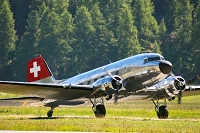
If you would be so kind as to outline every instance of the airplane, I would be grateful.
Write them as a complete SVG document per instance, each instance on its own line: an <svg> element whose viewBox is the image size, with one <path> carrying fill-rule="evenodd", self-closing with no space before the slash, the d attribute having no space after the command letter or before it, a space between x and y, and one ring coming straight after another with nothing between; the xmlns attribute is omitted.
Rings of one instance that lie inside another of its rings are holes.
<svg viewBox="0 0 200 133"><path fill-rule="evenodd" d="M171 73L172 65L169 61L165 60L163 56L157 53L143 53L141 54L135 55L92 70L90 71L79 74L71 78L60 80L56 80L46 62L41 55L32 59L28 62L27 73L27 82L11 81L0 81L0 92L23 95L26 97L9 99L7 100L22 100L35 99L47 106L51 108L47 113L47 117L52 117L54 109L60 105L64 104L65 105L77 105L82 104L89 99L93 106L92 108L94 113L97 118L105 117L106 111L104 104L105 99L110 100L114 95L115 102L117 102L118 96L120 92L126 91L126 94L139 94L143 91L152 93L151 96L154 100L157 99L156 103L154 102L158 118L168 118L168 112L166 104L161 105L158 100L167 98L173 100L175 95L168 95L171 93L167 93L168 89L159 89L157 88L153 89L149 88L165 80ZM173 76L176 83L176 87L180 89L185 87L185 83L183 78L177 78Z"/></svg>

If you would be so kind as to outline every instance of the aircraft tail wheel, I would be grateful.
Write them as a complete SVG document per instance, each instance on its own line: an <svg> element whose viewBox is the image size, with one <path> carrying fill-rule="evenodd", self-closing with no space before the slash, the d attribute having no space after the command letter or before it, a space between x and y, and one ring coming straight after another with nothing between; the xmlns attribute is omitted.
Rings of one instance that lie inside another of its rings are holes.
<svg viewBox="0 0 200 133"><path fill-rule="evenodd" d="M169 115L167 106L160 106L157 111L158 118L161 119L167 119L168 117L168 113Z"/></svg>
<svg viewBox="0 0 200 133"><path fill-rule="evenodd" d="M52 117L53 113L52 109L51 111L50 109L47 113L48 118L49 117Z"/></svg>
<svg viewBox="0 0 200 133"><path fill-rule="evenodd" d="M94 111L96 118L104 118L106 114L106 110L104 105L100 104L96 106L96 110L95 113Z"/></svg>

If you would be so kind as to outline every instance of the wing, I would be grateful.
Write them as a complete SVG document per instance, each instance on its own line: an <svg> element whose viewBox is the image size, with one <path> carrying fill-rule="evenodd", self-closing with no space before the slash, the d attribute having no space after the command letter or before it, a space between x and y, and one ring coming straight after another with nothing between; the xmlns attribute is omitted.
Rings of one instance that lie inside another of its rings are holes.
<svg viewBox="0 0 200 133"><path fill-rule="evenodd" d="M186 87L183 93L183 96L198 95L200 95L200 86L196 86L190 85L192 86L186 86Z"/></svg>
<svg viewBox="0 0 200 133"><path fill-rule="evenodd" d="M5 93L9 93L23 95L34 97L38 97L52 99L65 100L69 100L78 98L82 97L86 97L90 94L95 90L94 86L90 85L80 85L64 84L46 83L25 82L18 82L4 81L0 81L0 91Z"/></svg>

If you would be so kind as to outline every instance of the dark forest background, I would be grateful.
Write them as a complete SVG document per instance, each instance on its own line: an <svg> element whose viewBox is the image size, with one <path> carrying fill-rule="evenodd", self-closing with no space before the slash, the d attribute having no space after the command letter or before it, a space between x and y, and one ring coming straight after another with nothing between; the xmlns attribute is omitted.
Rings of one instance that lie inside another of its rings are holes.
<svg viewBox="0 0 200 133"><path fill-rule="evenodd" d="M26 81L26 63L32 58L41 54L46 61L57 79L68 78L75 75L79 72L81 73L86 71L109 63L130 56L144 52L154 52L162 54L168 60L173 63L173 71L176 75L180 75L187 79L195 76L200 73L200 0L0 0L0 80L9 80Z"/></svg>

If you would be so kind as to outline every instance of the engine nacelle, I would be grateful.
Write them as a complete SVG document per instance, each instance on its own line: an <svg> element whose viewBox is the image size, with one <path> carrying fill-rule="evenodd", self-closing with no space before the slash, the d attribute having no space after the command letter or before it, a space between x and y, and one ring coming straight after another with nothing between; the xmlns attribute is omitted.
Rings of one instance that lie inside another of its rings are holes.
<svg viewBox="0 0 200 133"><path fill-rule="evenodd" d="M123 87L122 80L118 75L113 75L115 76L110 77L112 76L107 76L96 81L92 84L93 86L98 87L100 87L98 88L102 90L100 91L104 91L106 95L111 95L115 93L117 89L118 90L119 90Z"/></svg>
<svg viewBox="0 0 200 133"><path fill-rule="evenodd" d="M180 76L168 76L168 77L157 84L155 85L155 89L156 89L161 92L159 92L157 97L155 95L156 99L158 97L161 98L168 98L169 101L171 101L175 99L175 97L179 92L179 90L185 91L184 90L186 86L186 84L184 78ZM153 87L152 88L153 90Z"/></svg>
<svg viewBox="0 0 200 133"><path fill-rule="evenodd" d="M177 90L184 90L186 86L186 82L185 82L184 78L183 78L180 76L176 76L176 79L174 81L174 85Z"/></svg>

